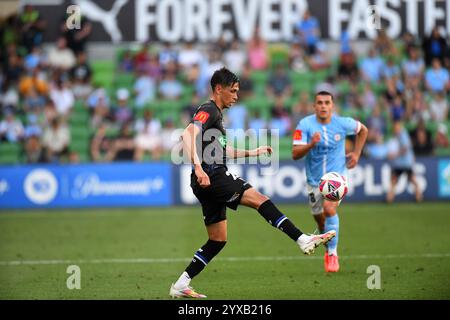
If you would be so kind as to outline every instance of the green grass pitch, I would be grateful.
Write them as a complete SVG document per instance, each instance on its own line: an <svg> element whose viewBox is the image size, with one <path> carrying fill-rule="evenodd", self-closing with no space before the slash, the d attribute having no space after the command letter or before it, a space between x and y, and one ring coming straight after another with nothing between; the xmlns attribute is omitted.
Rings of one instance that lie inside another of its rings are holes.
<svg viewBox="0 0 450 320"><path fill-rule="evenodd" d="M340 237L339 250L341 270L338 274L325 274L323 267L323 248L318 248L313 256L304 256L294 242L281 232L268 225L256 211L241 206L237 212L228 210L228 245L191 284L199 291L206 294L211 299L450 299L450 204L442 202L418 204L342 204L340 208ZM171 283L177 279L194 253L207 240L199 206L191 207L120 209L101 209L0 212L0 299L169 299L168 292ZM315 225L306 204L283 205L279 208L305 232L314 232ZM66 285L68 265L78 265L81 270L81 290L69 290ZM381 289L368 290L367 279L372 275L366 272L370 265L380 266Z"/></svg>

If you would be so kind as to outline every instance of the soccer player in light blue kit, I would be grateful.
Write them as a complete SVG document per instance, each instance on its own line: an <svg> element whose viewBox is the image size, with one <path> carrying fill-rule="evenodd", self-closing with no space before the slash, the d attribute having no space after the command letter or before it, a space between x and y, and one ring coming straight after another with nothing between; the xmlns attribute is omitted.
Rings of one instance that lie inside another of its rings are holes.
<svg viewBox="0 0 450 320"><path fill-rule="evenodd" d="M364 125L350 117L342 117L333 114L333 96L329 92L321 91L316 94L314 106L315 113L306 117L300 121L294 133L292 155L294 160L300 159L306 156L306 173L311 211L318 225L320 231L336 230L336 236L328 244L324 259L325 272L335 272L339 271L339 265L337 252L339 221L337 210L339 203L325 200L319 190L319 181L325 173L333 171L346 176L346 167L350 169L355 167L359 160L368 132ZM345 155L345 138L349 135L357 135L353 151Z"/></svg>

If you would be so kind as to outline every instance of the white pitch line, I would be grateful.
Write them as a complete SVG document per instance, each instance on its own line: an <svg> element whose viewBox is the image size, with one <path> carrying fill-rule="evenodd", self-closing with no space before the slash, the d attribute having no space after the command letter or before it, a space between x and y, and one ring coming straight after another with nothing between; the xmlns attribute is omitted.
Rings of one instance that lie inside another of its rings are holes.
<svg viewBox="0 0 450 320"><path fill-rule="evenodd" d="M188 262L193 258L135 258L133 259L94 259L64 260L26 260L4 261L0 261L0 266L34 265L55 265L78 264L150 264L167 263ZM417 258L450 258L450 253L431 253L427 254L390 254L384 255L380 254L374 255L366 255L340 256L340 259L357 260L380 259L394 259ZM313 256L309 257L305 256L281 256L277 257L273 256L258 256L254 257L226 257L213 259L216 261L239 262L268 261L310 260L320 260L324 258L321 256Z"/></svg>

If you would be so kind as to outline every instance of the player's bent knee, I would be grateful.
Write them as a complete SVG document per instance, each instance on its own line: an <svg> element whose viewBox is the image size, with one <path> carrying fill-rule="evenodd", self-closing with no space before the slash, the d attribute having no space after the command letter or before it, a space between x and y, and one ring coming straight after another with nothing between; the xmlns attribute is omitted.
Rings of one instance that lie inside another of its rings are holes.
<svg viewBox="0 0 450 320"><path fill-rule="evenodd" d="M328 202L324 203L324 212L325 216L330 217L330 216L334 216L337 212L337 207L338 203L326 201Z"/></svg>
<svg viewBox="0 0 450 320"><path fill-rule="evenodd" d="M257 209L265 202L270 199L268 197L262 194L255 189L254 188L250 188L245 191L241 199L241 204L252 208Z"/></svg>

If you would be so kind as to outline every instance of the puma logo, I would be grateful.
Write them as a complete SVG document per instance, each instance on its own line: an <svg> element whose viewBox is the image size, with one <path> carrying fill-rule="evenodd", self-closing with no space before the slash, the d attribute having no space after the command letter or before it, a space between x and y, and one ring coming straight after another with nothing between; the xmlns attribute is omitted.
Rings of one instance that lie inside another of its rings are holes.
<svg viewBox="0 0 450 320"><path fill-rule="evenodd" d="M129 1L127 0L116 0L110 11L106 11L90 0L74 0L75 4L79 6L82 14L92 21L100 22L105 30L110 36L113 42L120 42L122 39L122 33L118 27L117 20L117 16L122 7Z"/></svg>

